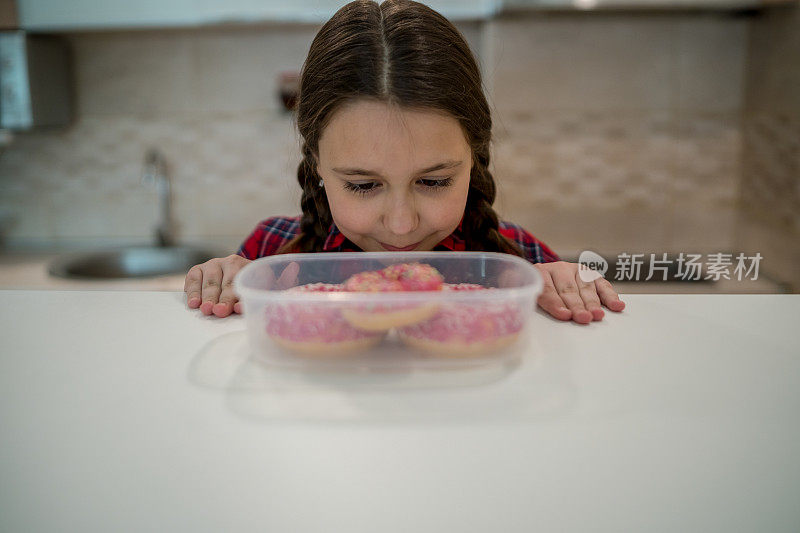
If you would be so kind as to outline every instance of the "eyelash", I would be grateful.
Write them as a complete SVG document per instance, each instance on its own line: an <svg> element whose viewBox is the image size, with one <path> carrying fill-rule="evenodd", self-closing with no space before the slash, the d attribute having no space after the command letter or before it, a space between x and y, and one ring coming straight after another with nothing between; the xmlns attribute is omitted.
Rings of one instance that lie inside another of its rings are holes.
<svg viewBox="0 0 800 533"><path fill-rule="evenodd" d="M365 196L370 194L377 190L378 186L376 182L357 183L349 182L344 182L344 188L360 196ZM453 181L452 177L448 177L441 179L420 179L419 182L426 182L430 183L423 186L431 191L436 192L450 186ZM366 186L370 188L362 188Z"/></svg>

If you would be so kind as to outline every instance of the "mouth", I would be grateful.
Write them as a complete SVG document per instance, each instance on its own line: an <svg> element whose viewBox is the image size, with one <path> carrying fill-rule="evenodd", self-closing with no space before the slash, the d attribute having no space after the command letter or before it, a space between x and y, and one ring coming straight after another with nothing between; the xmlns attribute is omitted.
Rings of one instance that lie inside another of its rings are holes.
<svg viewBox="0 0 800 533"><path fill-rule="evenodd" d="M396 247L382 242L378 242L382 247L388 251L409 251L413 250L419 246L422 241L403 247Z"/></svg>

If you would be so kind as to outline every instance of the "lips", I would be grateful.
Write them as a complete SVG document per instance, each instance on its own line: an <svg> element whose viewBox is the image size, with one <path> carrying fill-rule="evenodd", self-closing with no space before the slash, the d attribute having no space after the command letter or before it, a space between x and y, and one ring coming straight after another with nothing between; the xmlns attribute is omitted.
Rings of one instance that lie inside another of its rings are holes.
<svg viewBox="0 0 800 533"><path fill-rule="evenodd" d="M418 247L421 241L404 247L397 247L381 242L380 241L380 245L385 249L389 251L409 251L413 250Z"/></svg>

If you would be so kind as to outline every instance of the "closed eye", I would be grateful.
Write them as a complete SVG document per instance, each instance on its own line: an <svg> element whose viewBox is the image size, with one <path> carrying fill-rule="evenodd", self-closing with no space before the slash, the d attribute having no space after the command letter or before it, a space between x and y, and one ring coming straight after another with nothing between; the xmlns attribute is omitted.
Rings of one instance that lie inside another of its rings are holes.
<svg viewBox="0 0 800 533"><path fill-rule="evenodd" d="M419 183L425 187L431 189L442 189L452 185L453 180L450 176L445 178L424 178L419 180Z"/></svg>
<svg viewBox="0 0 800 533"><path fill-rule="evenodd" d="M373 192L379 188L380 184L376 182L354 182L344 181L344 188L356 194L362 195L366 195Z"/></svg>
<svg viewBox="0 0 800 533"><path fill-rule="evenodd" d="M344 189L358 195L365 196L374 193L382 187L381 183L376 181L358 182L344 181ZM420 178L417 183L425 189L431 191L436 191L441 190L452 185L453 181L452 177L447 177L443 178Z"/></svg>

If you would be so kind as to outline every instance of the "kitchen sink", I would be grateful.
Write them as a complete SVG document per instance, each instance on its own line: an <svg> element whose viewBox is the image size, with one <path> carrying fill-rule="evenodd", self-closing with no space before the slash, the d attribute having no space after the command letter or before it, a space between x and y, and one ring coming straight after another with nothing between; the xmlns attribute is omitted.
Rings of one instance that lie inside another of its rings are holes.
<svg viewBox="0 0 800 533"><path fill-rule="evenodd" d="M176 245L171 204L171 182L165 157L158 149L152 148L146 151L142 179L143 183L154 184L158 192L160 214L153 245L144 245L71 254L59 257L49 265L49 275L63 278L106 279L142 278L181 273L185 273L193 266L204 262L212 258L226 255L213 250L194 247Z"/></svg>
<svg viewBox="0 0 800 533"><path fill-rule="evenodd" d="M50 264L49 273L53 276L65 278L100 279L131 278L142 278L187 272L191 266L204 262L213 257L224 255L210 250L183 246L142 246L71 254L59 257Z"/></svg>

